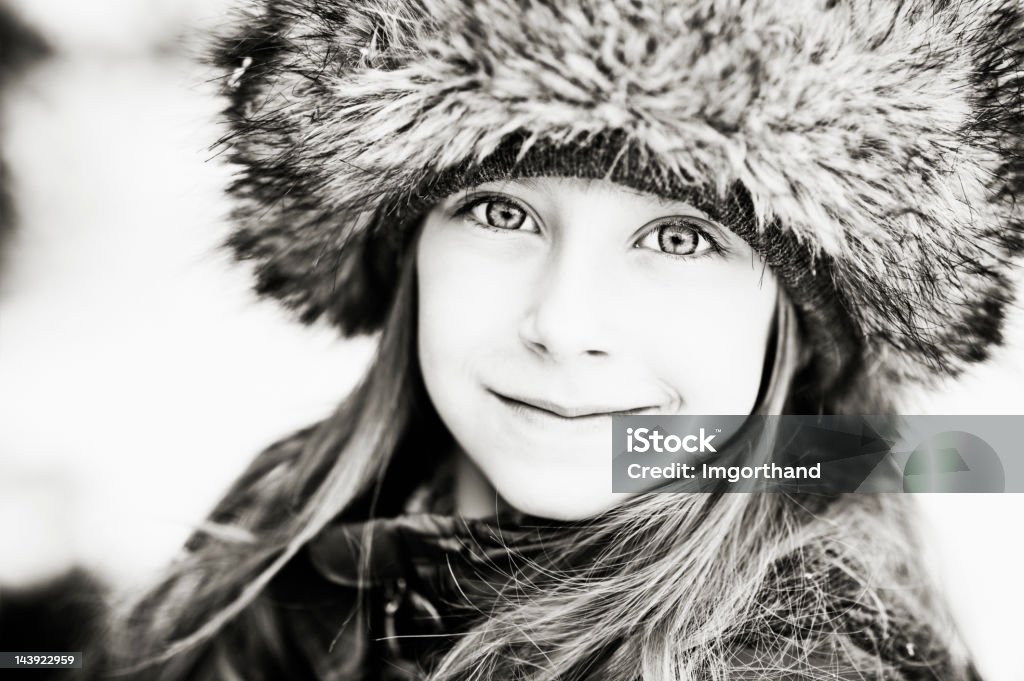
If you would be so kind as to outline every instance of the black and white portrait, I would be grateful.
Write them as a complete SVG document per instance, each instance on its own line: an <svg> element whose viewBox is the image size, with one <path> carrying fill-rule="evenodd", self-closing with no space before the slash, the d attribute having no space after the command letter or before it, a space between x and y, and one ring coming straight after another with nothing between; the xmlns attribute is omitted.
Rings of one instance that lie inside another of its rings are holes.
<svg viewBox="0 0 1024 681"><path fill-rule="evenodd" d="M91 2L0 0L0 664L4 678L185 681L779 680L1010 681L1018 677L1021 541L1024 348L1024 6L1017 0L106 0Z"/></svg>

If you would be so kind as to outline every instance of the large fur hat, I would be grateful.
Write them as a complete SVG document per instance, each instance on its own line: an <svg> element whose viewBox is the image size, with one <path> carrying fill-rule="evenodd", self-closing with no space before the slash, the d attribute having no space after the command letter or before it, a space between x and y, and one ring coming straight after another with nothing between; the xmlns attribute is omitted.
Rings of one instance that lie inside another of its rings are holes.
<svg viewBox="0 0 1024 681"><path fill-rule="evenodd" d="M16 80L30 65L46 56L50 50L48 44L33 30L22 22L4 3L0 2L0 103L12 81ZM0 156L0 271L4 270L3 265L9 233L15 219L15 212L10 191L6 164Z"/></svg>
<svg viewBox="0 0 1024 681"><path fill-rule="evenodd" d="M393 294L397 253L417 215L443 194L481 180L525 174L603 177L694 203L745 238L771 265L796 306L816 353L812 367L816 409L886 410L900 385L958 373L1001 341L1000 328L1012 298L1009 270L1024 247L1024 133L1024 6L1016 0L390 0L266 0L242 8L240 26L222 41L216 58L230 102L225 143L240 172L233 187L237 225L231 243L239 257L256 260L259 291L281 299L308 323L324 315L349 335L378 329Z"/></svg>

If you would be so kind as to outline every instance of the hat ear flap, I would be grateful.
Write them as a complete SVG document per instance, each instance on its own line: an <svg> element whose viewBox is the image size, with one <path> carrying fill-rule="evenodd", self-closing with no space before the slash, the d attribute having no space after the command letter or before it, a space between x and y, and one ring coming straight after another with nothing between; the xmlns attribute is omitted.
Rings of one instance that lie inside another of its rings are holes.
<svg viewBox="0 0 1024 681"><path fill-rule="evenodd" d="M324 304L324 311L329 321L340 327L344 335L348 337L373 333L380 330L394 301L400 258L392 242L373 231L366 231L355 235L348 249L339 254L338 271L332 279L335 283ZM303 313L307 315L315 314L312 308Z"/></svg>
<svg viewBox="0 0 1024 681"><path fill-rule="evenodd" d="M268 247L267 234L251 235L243 230L235 233L227 243L237 259L256 261L254 290L259 295L278 299L304 324L311 325L322 317L339 328L346 337L373 333L380 328L393 301L400 262L400 244L377 230L361 229L352 231L345 237L343 245L320 245L316 253L310 252L317 245L296 241L279 250ZM311 262L316 264L311 270L307 267Z"/></svg>
<svg viewBox="0 0 1024 681"><path fill-rule="evenodd" d="M343 329L345 336L371 334L381 329L393 305L401 274L400 270L405 259L415 255L407 251L408 245L392 238L398 230L387 231L367 230L357 236L353 256L356 260L347 275L345 281L339 281L329 313L331 320Z"/></svg>

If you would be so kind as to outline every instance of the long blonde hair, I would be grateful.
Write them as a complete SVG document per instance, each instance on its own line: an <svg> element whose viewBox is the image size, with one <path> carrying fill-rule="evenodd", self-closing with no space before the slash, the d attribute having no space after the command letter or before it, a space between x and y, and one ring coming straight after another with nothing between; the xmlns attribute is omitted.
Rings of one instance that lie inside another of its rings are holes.
<svg viewBox="0 0 1024 681"><path fill-rule="evenodd" d="M823 651L833 669L854 669L868 678L883 677L886 663L856 643L857 632L843 631L836 616L837 597L849 608L862 608L894 626L904 619L935 618L939 608L918 593L924 573L917 564L909 499L904 495L795 496L770 493L641 494L592 520L563 547L566 553L592 556L586 569L546 570L545 580L512 579L497 607L467 632L439 662L431 677L436 680L609 678L666 681L670 679L777 678L794 672L834 679L808 651ZM123 596L104 644L114 674L157 681L252 678L246 657L256 652L284 657L279 624L261 594L275 574L336 515L361 499L374 498L405 437L430 442L449 436L424 391L415 352L416 304L413 249L408 249L374 360L360 384L330 417L266 449L252 462L152 587ZM761 414L786 411L801 352L794 310L782 296L768 374L757 409Z"/></svg>

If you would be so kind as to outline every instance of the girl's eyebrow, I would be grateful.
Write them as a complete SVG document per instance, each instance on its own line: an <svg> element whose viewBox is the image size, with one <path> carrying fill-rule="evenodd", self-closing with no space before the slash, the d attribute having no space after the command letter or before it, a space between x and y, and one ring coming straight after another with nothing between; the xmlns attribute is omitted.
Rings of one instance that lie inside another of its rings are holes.
<svg viewBox="0 0 1024 681"><path fill-rule="evenodd" d="M721 224L712 218L704 211L691 204L684 201L675 201L671 199L648 193L628 187L623 187L623 190L635 196L648 201L660 210L675 214L680 214L688 216L695 216L717 225Z"/></svg>
<svg viewBox="0 0 1024 681"><path fill-rule="evenodd" d="M510 178L499 178L460 188L448 197L465 196L478 191L486 191L492 188L497 191L500 188L505 188L517 186L540 193L550 193L549 189L539 178L521 177L514 177Z"/></svg>
<svg viewBox="0 0 1024 681"><path fill-rule="evenodd" d="M498 187L519 186L523 188L541 193L552 193L551 185L542 181L543 178L527 177L511 177L509 178L500 178L482 183L476 187L492 185Z"/></svg>
<svg viewBox="0 0 1024 681"><path fill-rule="evenodd" d="M706 213L695 206L684 201L678 201L656 194L649 193L626 186L622 186L623 190L636 196L656 203L660 208L668 210L682 210L705 218L712 221L710 217Z"/></svg>
<svg viewBox="0 0 1024 681"><path fill-rule="evenodd" d="M537 191L550 191L550 183L546 183L542 182L541 178L529 177L524 177L514 181L516 181L528 188Z"/></svg>

